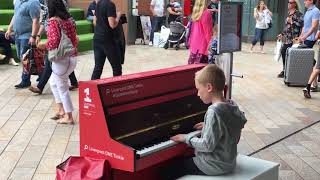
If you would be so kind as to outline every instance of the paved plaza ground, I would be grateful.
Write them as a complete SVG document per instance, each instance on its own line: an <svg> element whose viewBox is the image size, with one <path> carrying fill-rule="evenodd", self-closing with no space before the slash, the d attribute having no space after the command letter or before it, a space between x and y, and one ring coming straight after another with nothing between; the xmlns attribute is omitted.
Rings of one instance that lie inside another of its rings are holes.
<svg viewBox="0 0 320 180"><path fill-rule="evenodd" d="M244 74L244 79L234 78L233 83L233 98L245 113L248 119L238 147L239 152L247 155L251 154L255 157L280 163L280 180L293 180L297 179L320 180L320 123L316 123L320 120L320 92L311 93L313 99L304 99L301 87L287 87L282 80L275 76L281 71L281 63L273 61L272 50L276 43L267 42L266 54L254 53L249 53L245 51L250 45L243 44L244 51L234 54L234 71L238 74ZM16 90L13 85L19 83L21 74L21 65L17 67L6 65L0 65L0 180L5 179L46 179L50 180L55 179L55 166L71 155L79 155L78 91L72 91L72 98L76 109L74 115L77 120L76 125L58 125L50 118L54 113L53 108L54 103L52 94L48 85L42 95L35 95L26 89ZM188 51L182 49L178 51L168 50L146 46L137 45L127 47L125 64L123 68L124 75L139 72L187 64ZM94 66L93 53L89 52L86 54L80 55L75 73L80 81L89 80ZM103 77L110 77L112 73L108 61L104 69ZM267 146L297 131L298 132L273 145ZM37 77L31 77L34 84Z"/></svg>

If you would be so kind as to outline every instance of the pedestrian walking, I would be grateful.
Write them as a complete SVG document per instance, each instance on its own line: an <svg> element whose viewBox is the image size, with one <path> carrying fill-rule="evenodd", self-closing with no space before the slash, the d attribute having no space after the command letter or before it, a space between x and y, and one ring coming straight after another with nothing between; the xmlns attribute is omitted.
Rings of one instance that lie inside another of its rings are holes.
<svg viewBox="0 0 320 180"><path fill-rule="evenodd" d="M100 79L101 75L103 71L103 67L107 57L111 65L113 72L113 76L118 76L122 75L122 69L121 60L120 49L117 42L119 41L116 39L120 37L116 35L116 28L118 25L121 16L121 12L116 12L116 7L114 3L110 0L99 0L96 7L96 12L95 10L97 20L94 33L93 47L94 51L95 64L93 72L90 80Z"/></svg>

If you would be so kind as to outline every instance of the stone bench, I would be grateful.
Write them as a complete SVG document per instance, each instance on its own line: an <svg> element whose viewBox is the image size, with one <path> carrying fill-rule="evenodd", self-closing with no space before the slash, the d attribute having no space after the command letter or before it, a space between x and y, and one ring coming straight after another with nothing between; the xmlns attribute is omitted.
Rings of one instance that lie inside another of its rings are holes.
<svg viewBox="0 0 320 180"><path fill-rule="evenodd" d="M236 168L234 172L230 174L221 176L205 176L187 175L180 178L178 179L181 180L278 180L279 174L279 164L277 163L272 162L255 158L247 156L241 155L239 154L237 157L237 163Z"/></svg>

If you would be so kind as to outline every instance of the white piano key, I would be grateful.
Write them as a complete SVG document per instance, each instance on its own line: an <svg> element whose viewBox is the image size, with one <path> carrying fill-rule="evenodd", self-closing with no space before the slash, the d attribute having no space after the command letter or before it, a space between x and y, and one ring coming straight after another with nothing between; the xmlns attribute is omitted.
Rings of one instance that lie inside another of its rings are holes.
<svg viewBox="0 0 320 180"><path fill-rule="evenodd" d="M173 146L179 143L176 142L171 140L167 140L169 141L165 141L158 144L156 144L147 148L143 148L142 150L137 151L137 153L140 157L140 158L151 154L156 152ZM195 131L188 134L192 134L194 136L199 136L201 133L201 131Z"/></svg>

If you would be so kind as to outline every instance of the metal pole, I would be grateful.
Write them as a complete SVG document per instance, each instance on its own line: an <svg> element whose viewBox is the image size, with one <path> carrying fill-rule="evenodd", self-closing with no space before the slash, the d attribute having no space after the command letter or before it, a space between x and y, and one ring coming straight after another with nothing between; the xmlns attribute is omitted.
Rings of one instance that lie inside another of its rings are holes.
<svg viewBox="0 0 320 180"><path fill-rule="evenodd" d="M230 67L229 71L230 69L229 73L230 71L229 78L229 83L228 92L227 99L231 99L232 95L232 81L233 67L233 52L231 52L230 55L230 62L229 64L230 66L229 69Z"/></svg>

